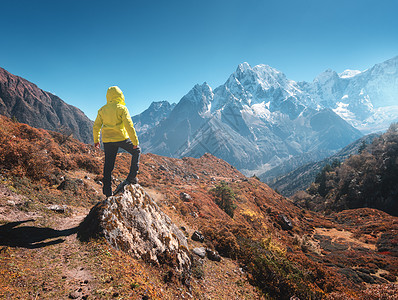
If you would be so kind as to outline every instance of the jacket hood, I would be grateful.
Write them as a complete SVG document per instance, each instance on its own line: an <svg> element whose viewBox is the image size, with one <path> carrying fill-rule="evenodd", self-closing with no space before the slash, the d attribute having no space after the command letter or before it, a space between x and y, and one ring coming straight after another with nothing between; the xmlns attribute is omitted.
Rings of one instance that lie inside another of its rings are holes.
<svg viewBox="0 0 398 300"><path fill-rule="evenodd" d="M122 91L121 90L118 86L113 86L108 88L106 96L107 100L107 103L110 103L115 102L119 104L125 105L125 99Z"/></svg>

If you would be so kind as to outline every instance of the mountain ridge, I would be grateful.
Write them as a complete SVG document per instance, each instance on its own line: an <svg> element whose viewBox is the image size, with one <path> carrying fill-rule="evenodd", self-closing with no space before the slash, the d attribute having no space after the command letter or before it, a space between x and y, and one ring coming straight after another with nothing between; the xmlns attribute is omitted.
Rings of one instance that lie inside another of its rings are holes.
<svg viewBox="0 0 398 300"><path fill-rule="evenodd" d="M80 109L68 104L58 97L41 89L36 85L21 77L12 74L0 67L0 114L10 117L14 117L19 121L35 127L61 132L67 135L73 134L78 139L86 143L93 143L92 130L92 122Z"/></svg>
<svg viewBox="0 0 398 300"><path fill-rule="evenodd" d="M276 163L285 160L290 156L299 155L306 152L323 149L335 151L362 135L349 125L330 109L315 109L311 99L303 96L295 82L287 79L283 73L267 65L260 65L253 67L246 63L239 65L235 72L231 74L225 83L213 90L207 83L195 85L177 104L171 112L169 116L156 126L144 133L140 138L144 151L175 157L191 156L196 157L208 152L221 157L240 169L254 170L272 161ZM320 124L326 122L326 127Z"/></svg>
<svg viewBox="0 0 398 300"><path fill-rule="evenodd" d="M391 97L398 96L398 73L397 56L364 71L346 70L340 74L330 69L318 75L313 82L296 82L287 78L283 72L264 64L252 67L246 62L239 64L235 72L231 74L223 84L213 89L206 83L195 85L176 105L165 120L145 133L141 138L145 151L175 157L191 156L196 157L208 152L218 155L241 170L247 175L254 174L258 175L275 167L294 156L304 158L306 153L314 153L319 160L332 154L363 135L357 130L372 131L379 131L393 121L398 119L398 106L391 105ZM378 92L369 92L374 84L386 79L388 83L383 85ZM382 106L382 101L375 98L388 94L390 98L384 104L390 106ZM385 88L389 83L391 88Z"/></svg>
<svg viewBox="0 0 398 300"><path fill-rule="evenodd" d="M357 154L363 143L369 144L381 134L369 134L346 146L336 153L320 161L312 162L300 165L299 167L291 171L279 171L274 170L274 172L281 173L285 173L283 176L276 177L271 174L264 173L259 176L261 180L267 183L272 188L277 190L286 197L292 196L295 192L307 189L314 180L316 176L326 164L332 164L335 160L341 162L348 158L351 155ZM268 178L274 178L269 182ZM289 164L289 161L285 162Z"/></svg>

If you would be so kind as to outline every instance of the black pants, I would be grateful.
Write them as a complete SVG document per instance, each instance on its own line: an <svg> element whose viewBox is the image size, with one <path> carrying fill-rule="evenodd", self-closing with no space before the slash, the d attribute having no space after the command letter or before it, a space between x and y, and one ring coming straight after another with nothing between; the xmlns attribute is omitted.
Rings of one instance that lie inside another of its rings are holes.
<svg viewBox="0 0 398 300"><path fill-rule="evenodd" d="M112 191L111 182L111 175L114 168L117 153L119 148L123 149L132 155L131 163L130 167L130 171L126 179L131 182L136 176L139 168L139 159L141 150L139 146L135 149L132 147L134 146L130 139L122 141L118 142L112 142L104 143L105 160L104 164L103 179L103 193L107 196L111 195Z"/></svg>

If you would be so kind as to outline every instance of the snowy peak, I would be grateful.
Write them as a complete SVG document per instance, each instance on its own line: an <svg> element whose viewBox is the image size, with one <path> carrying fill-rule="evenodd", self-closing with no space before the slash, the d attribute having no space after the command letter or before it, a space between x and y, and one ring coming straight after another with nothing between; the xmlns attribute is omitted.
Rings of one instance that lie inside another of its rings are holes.
<svg viewBox="0 0 398 300"><path fill-rule="evenodd" d="M239 64L235 72L230 75L226 82L213 90L207 83L195 85L179 102L167 118L140 139L149 152L179 157L184 156L198 157L207 151L243 169L271 168L292 157L320 158L328 152L342 147L362 135L357 129L367 132L384 129L387 124L398 119L398 66L398 57L363 71L347 70L339 74L330 69L318 75L313 82L296 82L288 79L283 72L264 64L252 66L246 62Z"/></svg>
<svg viewBox="0 0 398 300"><path fill-rule="evenodd" d="M149 107L148 110L151 111L158 111L162 109L166 110L170 110L176 105L175 103L171 104L167 101L153 101Z"/></svg>
<svg viewBox="0 0 398 300"><path fill-rule="evenodd" d="M205 82L201 85L197 84L188 92L189 93L180 100L184 102L187 101L195 103L206 103L206 104L212 101L214 95L213 92L212 88Z"/></svg>
<svg viewBox="0 0 398 300"><path fill-rule="evenodd" d="M343 72L338 74L339 77L343 79L350 78L351 78L363 72L359 71L360 70L352 70L348 69L344 71Z"/></svg>
<svg viewBox="0 0 398 300"><path fill-rule="evenodd" d="M185 156L197 157L207 152L226 160L238 168L255 169L265 166L266 168L276 165L292 156L301 155L308 152L333 151L360 136L360 133L344 121L328 107L317 107L315 100L294 81L288 79L283 72L262 63L253 67L246 62L240 64L224 84L213 90L207 83L195 85L179 102L167 118L140 139L147 151L157 154L180 157ZM329 77L339 78L336 72L330 71Z"/></svg>
<svg viewBox="0 0 398 300"><path fill-rule="evenodd" d="M287 81L286 76L281 72L269 66L264 64L256 65L255 67L251 67L248 63L244 62L238 66L236 72L231 75L228 81L233 82L239 81L242 85L247 85L247 83L256 83L268 88L277 84L279 85L282 81Z"/></svg>
<svg viewBox="0 0 398 300"><path fill-rule="evenodd" d="M266 94L272 91L272 93L276 90L281 90L280 94L283 94L285 98L294 94L297 90L296 83L286 78L285 74L267 65L262 64L252 67L247 63L241 63L236 70L228 79L222 88L232 95L229 99L234 99L247 104L250 105L251 102L258 103L270 98L273 98ZM223 98L228 98L225 94Z"/></svg>
<svg viewBox="0 0 398 300"><path fill-rule="evenodd" d="M158 124L163 120L167 118L176 105L175 103L171 104L167 101L158 101L156 102L152 102L148 109L132 118L137 133L141 134L146 131L152 128Z"/></svg>
<svg viewBox="0 0 398 300"><path fill-rule="evenodd" d="M392 76L390 75L398 76L398 56L381 63L377 64L366 72L367 73L371 74L373 76L381 76L379 75L386 76Z"/></svg>
<svg viewBox="0 0 398 300"><path fill-rule="evenodd" d="M236 73L243 73L248 70L251 70L251 68L250 64L249 64L246 62L239 64L237 68Z"/></svg>

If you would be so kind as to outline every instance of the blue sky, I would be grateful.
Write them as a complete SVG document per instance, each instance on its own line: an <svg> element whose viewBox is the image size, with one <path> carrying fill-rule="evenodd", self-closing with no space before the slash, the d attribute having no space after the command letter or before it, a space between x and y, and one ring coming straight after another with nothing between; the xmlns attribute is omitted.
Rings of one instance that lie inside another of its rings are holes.
<svg viewBox="0 0 398 300"><path fill-rule="evenodd" d="M253 66L257 64L267 64L285 73L289 79L311 81L320 73L329 68L342 73L346 68L363 70L398 55L398 0L315 0L311 1L285 0L274 1L254 0L192 0L92 1L88 0L12 1L1 0L0 37L0 66L12 73L18 75L59 96L65 101L82 109L91 119L95 118L97 110L105 103L106 88L116 84L123 90L129 110L132 115L142 112L153 101L167 100L176 103L196 84L206 82L213 88L223 84L239 64L246 61Z"/></svg>

